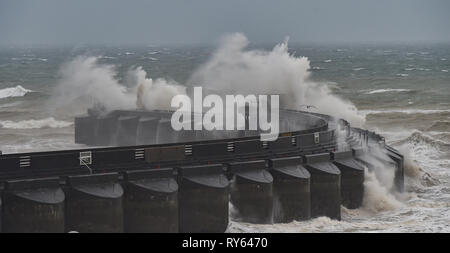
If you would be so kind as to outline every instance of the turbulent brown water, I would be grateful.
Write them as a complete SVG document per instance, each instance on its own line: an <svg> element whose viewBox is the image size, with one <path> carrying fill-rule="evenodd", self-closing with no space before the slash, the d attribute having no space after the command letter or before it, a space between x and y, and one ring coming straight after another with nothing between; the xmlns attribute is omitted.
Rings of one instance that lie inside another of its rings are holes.
<svg viewBox="0 0 450 253"><path fill-rule="evenodd" d="M407 156L406 173L406 191L402 194L388 191L373 174L367 173L364 206L356 210L342 209L342 221L337 221L322 217L303 222L293 222L286 224L260 225L231 221L228 232L432 232L450 232L450 45L304 45L291 43L288 51L296 56L306 56L309 62L307 82L326 85L337 96L352 103L358 110L358 115L365 118L364 127L385 135L388 143L402 151ZM137 47L120 47L34 48L0 48L0 149L5 153L72 148L81 147L73 142L73 117L83 112L84 106L54 106L55 89L61 85L62 75L61 68L79 56L96 56L99 65L106 64L113 67L105 72L112 77L99 81L124 85L129 92L133 91L133 80L130 76L130 69L135 72L137 66L147 73L147 78L153 78L152 85L163 82L170 84L181 84L188 83L201 64L207 62L214 49L206 46L172 47L145 46ZM91 105L93 98L69 96L73 105ZM248 47L271 50L274 45L250 45ZM110 93L108 99L117 93ZM97 76L95 70L92 76Z"/></svg>

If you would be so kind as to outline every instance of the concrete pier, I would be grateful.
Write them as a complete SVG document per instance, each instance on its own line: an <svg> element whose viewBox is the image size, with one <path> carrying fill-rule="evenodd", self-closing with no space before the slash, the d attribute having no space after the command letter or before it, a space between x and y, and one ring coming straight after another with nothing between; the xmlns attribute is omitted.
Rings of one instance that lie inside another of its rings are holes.
<svg viewBox="0 0 450 253"><path fill-rule="evenodd" d="M196 131L194 130L184 130L184 129L182 130L173 132L175 142L181 142L179 143L185 142L196 141ZM192 121L189 121L189 124L192 125Z"/></svg>
<svg viewBox="0 0 450 253"><path fill-rule="evenodd" d="M95 140L95 131L97 122L96 121L96 117L92 116L87 116L83 117L76 117L75 120L75 143L90 145L96 145Z"/></svg>
<svg viewBox="0 0 450 253"><path fill-rule="evenodd" d="M282 132L276 141L260 141L259 130L203 131L173 131L170 119L172 111L119 110L108 112L97 109L88 111L87 116L75 118L75 142L94 146L120 145L116 147L83 147L69 150L0 154L0 232L66 232L70 231L87 232L224 232L228 227L230 206L236 210L236 219L256 224L284 223L321 216L340 219L341 203L348 208L357 208L361 206L364 193L364 171L366 167L377 173L384 173L383 169L390 169L393 179L392 189L403 189L404 158L399 152L385 144L384 138L374 133L352 127L344 120L339 120L339 124L347 130L347 138L337 138L337 123L333 117L311 112L280 110Z"/></svg>
<svg viewBox="0 0 450 253"><path fill-rule="evenodd" d="M270 171L274 179L273 188L275 197L274 216L274 222L283 223L291 222L293 220L308 220L311 216L311 196L310 185L311 175L302 165L303 161L301 157L297 156L295 157L291 157L271 159L270 162Z"/></svg>
<svg viewBox="0 0 450 253"><path fill-rule="evenodd" d="M135 116L124 116L118 118L117 128L116 141L116 145L123 146L127 146L136 145L136 140L137 130L139 119L139 117Z"/></svg>
<svg viewBox="0 0 450 253"><path fill-rule="evenodd" d="M213 131L206 131L194 130L195 138L196 141L204 141L209 140L220 139L215 136ZM199 126L197 125L201 125L204 123L197 124L196 125L194 121L194 126L193 130L194 129ZM203 127L205 126L201 126ZM201 128L203 129L205 128Z"/></svg>
<svg viewBox="0 0 450 253"><path fill-rule="evenodd" d="M105 174L86 175L74 176L68 178L68 187L66 193L66 231L77 231L83 233L104 232L102 233L115 232L123 232L123 208L122 203L123 189L118 182L118 173L109 173Z"/></svg>
<svg viewBox="0 0 450 253"><path fill-rule="evenodd" d="M224 232L228 225L228 218L229 186L229 182L225 175L221 164L203 165L182 167L178 169L179 197L179 231L184 233L199 232Z"/></svg>
<svg viewBox="0 0 450 253"><path fill-rule="evenodd" d="M332 152L333 163L341 172L341 191L342 205L350 209L355 209L361 207L363 199L364 193L364 174L365 176L364 167L360 163L355 160L353 156L352 151L345 151L341 152Z"/></svg>
<svg viewBox="0 0 450 253"><path fill-rule="evenodd" d="M9 233L53 233L64 232L65 223L64 218L64 205L65 197L64 193L60 187L58 178L47 178L45 179L37 179L10 181L6 182L6 186L3 195L2 231Z"/></svg>
<svg viewBox="0 0 450 253"><path fill-rule="evenodd" d="M395 176L394 181L397 191L403 192L404 188L404 158L402 154L401 154L396 150L391 147L387 146L386 147L387 153L389 157L393 160L394 160L397 165L397 169L395 173Z"/></svg>
<svg viewBox="0 0 450 253"><path fill-rule="evenodd" d="M131 171L125 173L125 177L126 181L125 185L124 204L124 231L135 233L174 233L178 232L178 185L173 177L173 169L149 169L145 170Z"/></svg>
<svg viewBox="0 0 450 253"><path fill-rule="evenodd" d="M117 117L112 115L107 115L109 116L101 116L96 118L96 124L94 140L96 146L107 146L114 145L115 140L117 131Z"/></svg>
<svg viewBox="0 0 450 253"><path fill-rule="evenodd" d="M228 163L229 171L233 176L231 187L231 202L238 213L240 219L246 222L262 224L268 224L273 223L273 177L266 169L266 164L264 160L256 160L258 161L238 162Z"/></svg>
<svg viewBox="0 0 450 253"><path fill-rule="evenodd" d="M176 141L176 136L173 129L171 125L171 120L169 119L160 119L158 123L157 132L157 142L158 144L165 143L175 143Z"/></svg>
<svg viewBox="0 0 450 253"><path fill-rule="evenodd" d="M303 156L306 164L305 168L311 173L311 217L325 216L339 220L341 219L341 213L340 209L341 201L341 174L339 170L330 160L330 153L325 153L321 154L316 154Z"/></svg>
<svg viewBox="0 0 450 253"><path fill-rule="evenodd" d="M138 145L149 144L155 144L156 142L157 132L157 128L159 120L157 117L141 117L138 122L137 133L137 143Z"/></svg>

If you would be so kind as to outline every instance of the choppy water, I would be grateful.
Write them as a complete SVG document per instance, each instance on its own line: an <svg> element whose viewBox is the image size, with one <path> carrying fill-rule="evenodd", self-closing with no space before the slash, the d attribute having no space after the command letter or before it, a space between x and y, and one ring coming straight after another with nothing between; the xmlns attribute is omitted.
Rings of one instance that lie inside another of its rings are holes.
<svg viewBox="0 0 450 253"><path fill-rule="evenodd" d="M409 157L407 185L407 192L397 196L370 196L380 204L375 210L368 204L357 210L342 209L342 221L335 221L322 217L304 222L294 222L287 224L259 225L231 222L228 232L372 232L376 231L385 232L450 232L450 45L346 45L333 46L321 45L291 45L289 50L297 55L307 56L311 62L311 80L329 85L336 94L351 101L366 118L365 127L382 133L390 144L401 150ZM140 47L128 47L0 48L0 148L4 153L71 148L80 146L73 143L73 118L79 111L60 111L48 102L58 80L58 71L63 63L79 55L90 55L101 56L100 62L115 64L119 72L119 78L124 78L125 73L131 66L141 66L153 78L162 77L184 83L198 66L207 59L213 49L208 47L186 47L182 48L144 46ZM398 202L390 203L388 198L393 198Z"/></svg>

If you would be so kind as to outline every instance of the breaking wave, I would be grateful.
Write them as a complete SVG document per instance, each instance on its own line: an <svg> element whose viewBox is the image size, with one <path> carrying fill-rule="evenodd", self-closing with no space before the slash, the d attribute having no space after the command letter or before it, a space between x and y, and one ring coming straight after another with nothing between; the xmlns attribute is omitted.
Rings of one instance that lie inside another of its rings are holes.
<svg viewBox="0 0 450 253"><path fill-rule="evenodd" d="M365 178L364 185L365 189L364 191L363 208L367 210L375 213L385 211L395 210L401 207L402 203L396 199L394 195L390 193L388 189L384 186L380 182L377 178L374 172L371 172L366 169L365 174Z"/></svg>
<svg viewBox="0 0 450 253"><path fill-rule="evenodd" d="M15 97L22 97L31 92L33 92L34 91L25 88L20 85L15 86L17 87L12 87L1 89L0 90L0 99L4 98Z"/></svg>
<svg viewBox="0 0 450 253"><path fill-rule="evenodd" d="M184 93L184 89L175 82L161 78L155 79L147 78L147 73L140 67L133 68L128 71L123 79L118 78L117 66L109 64L104 64L98 61L98 57L79 56L71 61L64 64L59 72L60 78L59 84L53 92L53 96L49 103L49 108L63 108L64 112L73 111L78 114L80 110L84 111L94 105L99 104L108 110L145 108L149 110L156 109L170 109L170 99L175 95Z"/></svg>
<svg viewBox="0 0 450 253"><path fill-rule="evenodd" d="M274 46L272 50L260 50L248 48L249 41L243 34L237 33L225 37L220 47L212 54L210 58L195 71L188 81L189 86L203 85L213 89L221 91L226 94L279 94L284 96L282 107L293 109L303 109L305 105L313 105L319 113L330 114L345 119L355 126L361 126L364 122L364 118L359 115L354 104L334 94L329 86L310 80L310 62L308 58L295 56L289 52L287 40Z"/></svg>
<svg viewBox="0 0 450 253"><path fill-rule="evenodd" d="M432 126L431 126L426 130L430 131L434 131L449 132L450 130L450 121L435 121Z"/></svg>
<svg viewBox="0 0 450 253"><path fill-rule="evenodd" d="M449 152L450 150L450 143L448 143L442 140L436 139L420 131L416 130L410 135L406 138L397 142L397 145L402 145L408 143L413 145L414 146L427 146L435 149L436 150L444 152Z"/></svg>
<svg viewBox="0 0 450 253"><path fill-rule="evenodd" d="M371 115L376 115L383 114L385 115L392 114L396 116L401 116L401 114L409 115L407 116L409 117L413 114L429 115L434 114L439 114L436 116L444 117L450 115L450 110L442 109L443 110L437 109L386 109L384 110L360 110L357 112L361 113L366 116Z"/></svg>
<svg viewBox="0 0 450 253"><path fill-rule="evenodd" d="M450 112L450 110L443 110L435 109L437 110L429 109L410 109L405 110L388 110L382 111L384 110L378 111L369 111L367 112L376 113L384 113L397 112L409 114L416 114L422 113L420 114L438 113L446 113Z"/></svg>
<svg viewBox="0 0 450 253"><path fill-rule="evenodd" d="M35 119L18 121L4 120L6 121L0 121L0 125L2 128L13 129L30 129L51 128L62 128L67 127L73 124L72 122L57 120L52 117L36 120Z"/></svg>
<svg viewBox="0 0 450 253"><path fill-rule="evenodd" d="M368 95L372 94L384 93L391 92L408 92L412 90L408 89L396 89L388 88L386 89L379 89L367 91L366 91L363 93Z"/></svg>

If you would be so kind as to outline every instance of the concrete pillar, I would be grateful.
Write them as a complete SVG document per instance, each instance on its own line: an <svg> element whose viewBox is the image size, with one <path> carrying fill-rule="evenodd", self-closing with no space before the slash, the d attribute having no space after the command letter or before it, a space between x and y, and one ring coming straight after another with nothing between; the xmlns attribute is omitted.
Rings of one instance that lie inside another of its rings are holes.
<svg viewBox="0 0 450 253"><path fill-rule="evenodd" d="M125 232L140 233L164 233L162 232L174 233L178 232L178 185L173 177L173 169L145 169L147 170L129 171L125 173L124 213L124 226Z"/></svg>
<svg viewBox="0 0 450 253"><path fill-rule="evenodd" d="M273 180L272 176L265 168L265 160L256 160L258 161L240 162L234 162L229 164L229 170L233 177L231 188L231 202L236 209L240 218L244 221L247 222L262 224L269 224L273 222Z"/></svg>
<svg viewBox="0 0 450 253"><path fill-rule="evenodd" d="M310 173L302 166L303 161L301 157L297 156L295 157L291 157L271 159L270 162L270 171L274 179L273 187L275 198L274 217L274 221L286 223L295 220L308 220L311 216L311 208Z"/></svg>
<svg viewBox="0 0 450 253"><path fill-rule="evenodd" d="M198 232L224 232L228 225L229 208L228 206L229 182L225 175L221 164L206 165L182 167L178 169L179 177L178 181L179 183L179 231L183 233Z"/></svg>
<svg viewBox="0 0 450 253"><path fill-rule="evenodd" d="M68 177L68 184L66 206L66 231L77 231L83 233L95 233L99 232L104 233L112 232L114 233L123 232L123 211L122 200L123 190L121 186L118 182L118 173L108 173L106 174L100 174L73 176Z"/></svg>
<svg viewBox="0 0 450 253"><path fill-rule="evenodd" d="M403 192L404 188L404 158L402 154L396 150L389 146L385 146L387 151L388 156L396 163L396 169L394 181L397 191Z"/></svg>
<svg viewBox="0 0 450 253"><path fill-rule="evenodd" d="M335 219L340 220L341 216L340 206L341 204L341 174L339 170L330 160L330 153L325 153L323 154L317 154L304 156L305 167L311 175L311 216L313 217L326 216Z"/></svg>
<svg viewBox="0 0 450 253"><path fill-rule="evenodd" d="M2 228L3 232L14 233L60 233L64 232L65 225L64 216L64 207L65 195L59 185L59 178L47 178L43 179L36 179L7 181L5 189L3 193L3 212L2 217L3 221Z"/></svg>
<svg viewBox="0 0 450 253"><path fill-rule="evenodd" d="M342 204L349 209L361 208L364 194L364 167L358 162L354 159L351 151L342 151L340 152L332 152L333 163L341 172L341 192Z"/></svg>

